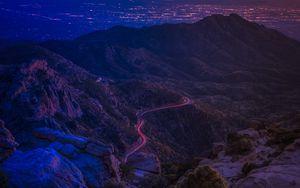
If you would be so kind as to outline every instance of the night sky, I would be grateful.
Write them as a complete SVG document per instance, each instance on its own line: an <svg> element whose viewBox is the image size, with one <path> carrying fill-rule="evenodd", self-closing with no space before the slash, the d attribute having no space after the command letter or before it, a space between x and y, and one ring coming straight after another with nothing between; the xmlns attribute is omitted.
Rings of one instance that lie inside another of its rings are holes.
<svg viewBox="0 0 300 188"><path fill-rule="evenodd" d="M279 30L290 36L300 39L298 32L300 29L300 0L202 0L152 0L112 0L94 1L90 0L86 1L80 0L46 0L24 1L0 1L0 19L1 23L0 34L0 38L17 39L32 39L36 40L57 39L70 39L95 30L102 29L106 29L118 25L124 25L134 27L140 27L164 23L193 22L197 21L206 16L217 13L224 14L237 13L252 21L258 22Z"/></svg>

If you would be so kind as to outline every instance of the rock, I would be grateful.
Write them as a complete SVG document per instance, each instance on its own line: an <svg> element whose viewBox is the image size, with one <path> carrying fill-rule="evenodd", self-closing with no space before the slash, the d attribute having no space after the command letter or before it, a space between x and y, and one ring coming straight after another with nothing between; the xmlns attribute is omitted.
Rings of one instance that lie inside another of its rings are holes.
<svg viewBox="0 0 300 188"><path fill-rule="evenodd" d="M50 147L56 150L56 151L60 151L64 145L62 143L58 142L54 142L50 144L49 147Z"/></svg>
<svg viewBox="0 0 300 188"><path fill-rule="evenodd" d="M83 175L84 179L86 183L89 188L97 188L101 187L105 180L106 181L109 177L110 179L110 174L107 168L102 159L99 158L89 154L84 153L80 153L76 158L70 160L80 169Z"/></svg>
<svg viewBox="0 0 300 188"><path fill-rule="evenodd" d="M2 167L2 171L7 175L9 183L14 187L19 188L31 188L35 186L46 188L87 188L83 178L82 174L78 168L70 161L56 152L55 150L50 148L46 149L37 149L26 152L15 152L13 155L3 162Z"/></svg>
<svg viewBox="0 0 300 188"><path fill-rule="evenodd" d="M242 172L242 168L244 164L244 162L240 161L236 161L232 162L229 158L229 160L223 159L225 160L216 160L218 161L210 160L205 160L201 161L199 166L204 166L208 165L215 170L223 177L225 178L230 185L234 182L240 177Z"/></svg>
<svg viewBox="0 0 300 188"><path fill-rule="evenodd" d="M201 166L209 165L218 172L221 176L225 178L230 186L234 185L242 177L246 175L253 170L257 168L261 168L269 164L270 158L276 150L272 148L267 145L268 135L265 131L258 131L251 128L243 130L230 134L229 134L227 142L225 146L225 151L223 145L219 143L214 144L212 152L212 159L207 159L203 160L198 164Z"/></svg>
<svg viewBox="0 0 300 188"><path fill-rule="evenodd" d="M77 156L80 151L75 147L71 144L64 144L60 150L59 149L60 153L69 158L73 158Z"/></svg>
<svg viewBox="0 0 300 188"><path fill-rule="evenodd" d="M300 176L299 178L300 170L300 141L299 139L294 141L294 143L286 147L284 151L269 164L271 165L255 170L251 171L251 172L246 178L242 179L236 183L235 188L263 188L267 187L278 188L293 188L300 187Z"/></svg>
<svg viewBox="0 0 300 188"><path fill-rule="evenodd" d="M56 70L52 69L49 65L47 61L43 60L39 60L35 59L29 63L25 63L20 66L17 75L15 76L12 84L8 91L7 97L5 100L11 105L10 113L28 120L39 120L44 118L53 116L58 113L71 118L76 118L81 117L82 113L80 106L75 100L74 89L68 85L66 80L62 78Z"/></svg>
<svg viewBox="0 0 300 188"><path fill-rule="evenodd" d="M65 134L60 131L55 130L45 127L41 127L43 128L38 128L33 131L33 135L41 139L46 139L50 141L55 141L59 138L65 136L63 135Z"/></svg>
<svg viewBox="0 0 300 188"><path fill-rule="evenodd" d="M236 185L235 188L264 188L268 187L273 188L296 188L300 187L300 177L299 179L300 170L299 166L285 165L282 165L278 166L274 166L266 167L256 170L255 170L248 176L244 179L240 180Z"/></svg>
<svg viewBox="0 0 300 188"><path fill-rule="evenodd" d="M128 160L128 165L132 166L133 168L149 172L159 174L160 172L160 162L157 157L153 154L148 154L140 152L130 156L130 158Z"/></svg>
<svg viewBox="0 0 300 188"><path fill-rule="evenodd" d="M83 137L66 134L60 131L51 129L46 127L42 127L44 128L38 128L34 130L33 134L37 137L42 139L46 139L50 141L58 141L62 143L66 143L71 144L81 149L84 149L86 146L89 140Z"/></svg>
<svg viewBox="0 0 300 188"><path fill-rule="evenodd" d="M0 121L0 161L4 159L10 155L12 153L13 153L18 145L18 144L15 140L15 139L11 133L5 126L3 121L1 119Z"/></svg>
<svg viewBox="0 0 300 188"><path fill-rule="evenodd" d="M62 135L58 138L58 142L59 141L63 143L68 143L73 145L81 149L83 149L87 146L88 140L86 138L78 136L70 135Z"/></svg>
<svg viewBox="0 0 300 188"><path fill-rule="evenodd" d="M85 150L86 152L99 157L108 156L111 154L112 154L112 149L109 147L101 146L93 143L89 143L86 148Z"/></svg>

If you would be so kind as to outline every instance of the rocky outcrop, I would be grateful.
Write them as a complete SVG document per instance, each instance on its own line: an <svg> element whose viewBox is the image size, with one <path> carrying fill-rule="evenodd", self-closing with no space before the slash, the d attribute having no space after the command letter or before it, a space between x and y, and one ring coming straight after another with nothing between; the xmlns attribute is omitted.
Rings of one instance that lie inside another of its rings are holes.
<svg viewBox="0 0 300 188"><path fill-rule="evenodd" d="M106 145L100 142L95 142L91 140L84 137L76 136L68 134L48 128L44 127L46 128L38 128L34 130L33 134L37 137L43 139L45 139L51 142L54 142L54 147L62 151L67 149L71 150L73 149L70 149L75 147L85 152L97 157L103 157L111 155L113 151L113 149L111 145Z"/></svg>
<svg viewBox="0 0 300 188"><path fill-rule="evenodd" d="M5 126L4 122L1 119L0 121L0 161L4 159L14 152L15 151L18 144L15 140L14 136L11 133Z"/></svg>
<svg viewBox="0 0 300 188"><path fill-rule="evenodd" d="M83 137L66 134L60 131L55 130L48 128L44 127L42 128L38 128L33 131L33 135L41 139L45 139L51 142L57 141L68 144L71 144L81 149L87 148L86 147L88 143L88 139Z"/></svg>
<svg viewBox="0 0 300 188"><path fill-rule="evenodd" d="M6 175L10 184L14 187L23 188L30 188L34 186L42 187L46 188L50 187L55 188L71 188L75 187L80 188L87 188L82 174L78 167L53 149L37 149L32 151L24 152L16 151L13 155L3 162L2 166L2 170Z"/></svg>
<svg viewBox="0 0 300 188"><path fill-rule="evenodd" d="M274 188L289 187L299 187L300 185L299 181L300 163L299 159L300 151L300 140L296 138L300 138L299 130L289 129L264 129L256 130L251 128L233 133L228 135L227 144L215 144L212 153L212 159L205 159L200 162L200 166L209 165L228 181L230 187L239 188L261 188L270 187Z"/></svg>
<svg viewBox="0 0 300 188"><path fill-rule="evenodd" d="M112 164L106 162L105 160L102 160L97 157L94 156L86 153L80 153L79 155L70 159L80 170L82 172L84 180L89 188L97 188L102 187L104 182L112 177L108 167Z"/></svg>
<svg viewBox="0 0 300 188"><path fill-rule="evenodd" d="M238 181L234 187L237 188L263 188L267 187L278 188L293 188L300 187L300 176L299 178L300 170L300 138L292 144L286 147L284 151L269 164L268 166L254 170L245 178Z"/></svg>
<svg viewBox="0 0 300 188"><path fill-rule="evenodd" d="M18 144L14 141L14 138L10 132L4 127L4 123L0 120L0 136L1 160L4 160L0 164L3 175L8 178L9 185L20 188L28 188L38 184L39 187L68 188L78 187L79 188L98 188L103 187L103 183L112 178L113 178L120 183L119 161L113 154L113 149L111 145L107 145L100 142L91 140L87 138L64 133L59 131L48 128L38 128L33 131L33 134L38 140L34 142L41 142L45 143L42 147L34 150L30 149L25 153L15 149Z"/></svg>
<svg viewBox="0 0 300 188"><path fill-rule="evenodd" d="M48 65L47 61L41 60L33 60L32 62L25 64L20 67L19 74L15 76L13 83L8 91L6 103L7 111L12 113L16 116L22 114L22 118L28 119L39 120L50 116L54 116L58 112L63 114L68 117L73 118L80 117L82 114L80 107L77 102L76 102L72 93L72 88L68 86L67 81L58 76L58 73Z"/></svg>
<svg viewBox="0 0 300 188"><path fill-rule="evenodd" d="M52 148L67 158L78 167L78 169L82 172L84 180L89 188L95 188L102 187L102 184L108 179L113 177L120 181L120 175L118 171L119 167L117 166L119 165L118 161L113 155L113 149L111 145L107 145L102 143L98 141L94 141L87 138L63 133L63 132L55 130L48 128L38 128L34 130L33 135L40 139L47 140L49 143L49 147Z"/></svg>

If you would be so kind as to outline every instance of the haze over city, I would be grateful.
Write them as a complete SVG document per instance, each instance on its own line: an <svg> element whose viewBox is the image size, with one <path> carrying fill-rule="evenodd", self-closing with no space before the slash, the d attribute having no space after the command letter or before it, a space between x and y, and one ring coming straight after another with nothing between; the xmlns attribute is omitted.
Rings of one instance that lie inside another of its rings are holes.
<svg viewBox="0 0 300 188"><path fill-rule="evenodd" d="M299 39L300 21L300 16L299 1L295 0L285 1L276 0L262 1L256 0L248 1L222 0L202 1L190 0L186 1L178 0L154 0L150 1L142 0L137 0L119 1L115 0L97 1L69 1L65 0L59 1L36 1L0 1L0 20L2 24L0 32L1 37L12 39L35 39L39 40L52 39L69 39L77 37L82 34L101 29L106 29L118 25L122 25L134 27L139 27L165 23L194 22L213 14L222 14L227 15L231 13L236 13L248 19L265 25L272 28L278 29L291 37Z"/></svg>

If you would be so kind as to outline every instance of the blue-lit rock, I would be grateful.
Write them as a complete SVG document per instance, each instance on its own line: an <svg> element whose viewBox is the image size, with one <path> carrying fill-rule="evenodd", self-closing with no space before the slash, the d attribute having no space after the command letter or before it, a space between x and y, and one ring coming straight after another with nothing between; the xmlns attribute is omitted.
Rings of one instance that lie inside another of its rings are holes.
<svg viewBox="0 0 300 188"><path fill-rule="evenodd" d="M99 158L89 154L85 153L80 153L77 157L72 159L72 162L79 168L83 175L85 181L88 186L88 187L95 188L101 187L104 181L110 178L110 176L109 171L104 163L104 161Z"/></svg>
<svg viewBox="0 0 300 188"><path fill-rule="evenodd" d="M87 187L84 181L81 171L70 161L58 153L54 149L48 148L46 149L37 149L23 153L18 151L5 160L2 166L2 171L7 175L9 183L12 187L21 188L31 188L35 186L46 188L85 188Z"/></svg>

